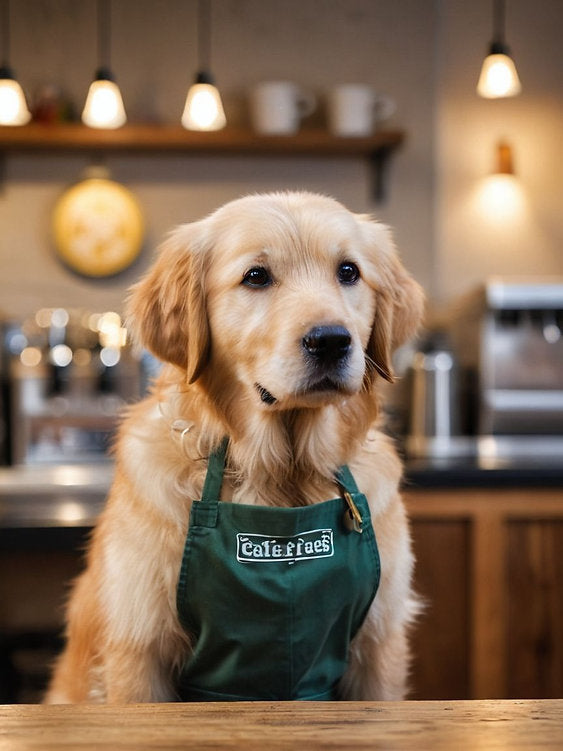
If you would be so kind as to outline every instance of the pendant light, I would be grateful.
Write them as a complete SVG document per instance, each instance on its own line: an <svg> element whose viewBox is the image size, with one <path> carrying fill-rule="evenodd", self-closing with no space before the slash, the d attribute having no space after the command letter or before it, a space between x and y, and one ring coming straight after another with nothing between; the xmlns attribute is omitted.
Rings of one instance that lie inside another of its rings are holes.
<svg viewBox="0 0 563 751"><path fill-rule="evenodd" d="M219 130L225 127L226 120L220 94L214 84L214 80L209 68L211 28L210 23L210 8L208 0L198 0L198 63L199 67L194 83L189 89L181 120L183 127L189 130L206 131Z"/></svg>
<svg viewBox="0 0 563 751"><path fill-rule="evenodd" d="M126 116L121 93L109 68L110 50L110 13L109 0L97 0L98 42L98 50L99 66L95 75L95 79L90 86L82 115L82 120L87 126L95 128L114 129L124 125L126 121Z"/></svg>
<svg viewBox="0 0 563 751"><path fill-rule="evenodd" d="M10 18L9 0L3 0L2 7L2 55L0 67L0 125L12 125L17 126L27 124L31 118L22 88L17 81L8 61L9 57L10 36L9 32Z"/></svg>
<svg viewBox="0 0 563 751"><path fill-rule="evenodd" d="M493 0L493 40L490 46L488 55L484 60L477 88L478 95L487 98L499 98L515 96L521 92L521 86L515 65L510 55L510 51L504 40L505 4L505 0Z"/></svg>

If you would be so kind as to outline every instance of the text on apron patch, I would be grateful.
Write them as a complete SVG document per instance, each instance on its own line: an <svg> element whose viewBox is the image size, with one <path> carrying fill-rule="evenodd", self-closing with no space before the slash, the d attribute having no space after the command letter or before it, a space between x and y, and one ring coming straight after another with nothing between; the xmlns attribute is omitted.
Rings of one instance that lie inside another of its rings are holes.
<svg viewBox="0 0 563 751"><path fill-rule="evenodd" d="M294 536L286 537L239 533L237 537L237 560L241 562L277 562L282 561L291 562L329 557L334 556L333 529L319 529L306 531Z"/></svg>

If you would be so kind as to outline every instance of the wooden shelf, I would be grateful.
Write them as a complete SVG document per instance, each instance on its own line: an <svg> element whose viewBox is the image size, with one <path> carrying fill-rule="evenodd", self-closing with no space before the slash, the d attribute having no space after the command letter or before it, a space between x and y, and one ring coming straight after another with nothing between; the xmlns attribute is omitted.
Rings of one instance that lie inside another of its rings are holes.
<svg viewBox="0 0 563 751"><path fill-rule="evenodd" d="M4 150L85 150L180 151L195 152L309 154L347 156L368 156L380 150L395 149L402 143L404 136L401 131L382 131L370 137L352 138L338 138L323 130L303 130L292 136L268 136L258 135L249 130L228 128L220 131L208 132L187 131L180 126L168 125L129 125L113 130L93 129L77 124L44 125L38 124L17 127L9 126L0 127L0 148Z"/></svg>
<svg viewBox="0 0 563 751"><path fill-rule="evenodd" d="M270 136L258 135L247 129L228 128L213 132L195 132L173 125L132 124L113 130L92 129L79 124L65 124L47 125L34 123L26 126L0 126L0 151L6 152L99 151L113 151L143 153L169 152L195 154L219 154L228 155L245 154L290 156L294 155L348 157L362 157L370 160L374 168L376 197L381 198L383 194L383 171L389 156L404 142L404 133L398 130L382 130L369 137L351 138L340 138L320 129L305 129L292 136Z"/></svg>

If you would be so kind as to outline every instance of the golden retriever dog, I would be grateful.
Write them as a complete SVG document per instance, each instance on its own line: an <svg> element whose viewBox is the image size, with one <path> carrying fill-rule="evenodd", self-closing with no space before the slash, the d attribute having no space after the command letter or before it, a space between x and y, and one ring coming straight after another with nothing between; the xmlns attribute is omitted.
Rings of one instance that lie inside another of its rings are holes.
<svg viewBox="0 0 563 751"><path fill-rule="evenodd" d="M402 466L390 439L378 429L378 382L393 380L391 352L413 335L422 316L423 292L401 264L387 227L364 215L353 214L333 199L313 194L292 192L247 196L227 204L203 220L178 227L164 243L154 265L130 293L127 324L137 342L166 364L148 397L128 410L115 445L115 480L89 546L86 569L75 584L68 603L66 648L58 659L46 697L48 703L106 702L111 703L177 701L177 677L198 648L198 634L185 627L178 615L177 591L191 509L200 502L210 455L229 438L219 506L302 511L331 499L344 503L334 477L346 464L367 501L381 562L379 586L357 629L350 635L334 698L349 700L400 700L406 695L409 664L408 630L419 608L411 587L413 561L407 520L399 493ZM267 611L248 613L242 605L225 610L220 627L228 630L235 619L279 626ZM226 603L233 594L216 582L214 569L205 572L209 606ZM283 668L266 643L258 657L272 675ZM317 605L311 600L308 609L292 616L305 631ZM337 599L344 595L337 572L323 594ZM348 573L350 582L361 582L367 573L360 569ZM272 577L273 562L259 569ZM350 532L352 543L368 536ZM228 648L221 658L227 666L231 657ZM298 570L308 576L307 562ZM326 617L321 605L317 621Z"/></svg>

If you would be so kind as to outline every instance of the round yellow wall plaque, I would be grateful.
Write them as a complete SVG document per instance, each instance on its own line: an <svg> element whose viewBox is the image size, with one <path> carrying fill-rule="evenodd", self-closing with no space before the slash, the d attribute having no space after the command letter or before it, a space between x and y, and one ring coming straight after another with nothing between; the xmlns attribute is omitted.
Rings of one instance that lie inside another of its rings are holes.
<svg viewBox="0 0 563 751"><path fill-rule="evenodd" d="M114 275L128 267L140 253L144 232L144 221L138 202L130 191L118 183L104 178L90 178L82 181L65 191L56 204L53 217L54 240L58 254L69 267L85 276L102 277Z"/></svg>

